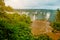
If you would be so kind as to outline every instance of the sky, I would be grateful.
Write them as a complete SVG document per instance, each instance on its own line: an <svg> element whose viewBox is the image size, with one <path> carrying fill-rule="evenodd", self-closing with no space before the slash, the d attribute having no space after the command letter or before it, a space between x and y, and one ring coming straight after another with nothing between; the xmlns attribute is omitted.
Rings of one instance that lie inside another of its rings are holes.
<svg viewBox="0 0 60 40"><path fill-rule="evenodd" d="M54 9L60 8L60 0L5 0L6 6L10 6L14 8L15 9L51 9L56 10Z"/></svg>

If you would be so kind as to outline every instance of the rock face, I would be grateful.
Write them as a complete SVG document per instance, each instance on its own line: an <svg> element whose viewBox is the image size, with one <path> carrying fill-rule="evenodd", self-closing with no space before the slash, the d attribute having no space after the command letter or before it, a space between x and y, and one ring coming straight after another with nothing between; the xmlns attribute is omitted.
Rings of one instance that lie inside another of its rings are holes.
<svg viewBox="0 0 60 40"><path fill-rule="evenodd" d="M52 28L50 27L50 23L48 21L36 20L37 21L33 21L33 22L31 26L32 26L32 30L30 31L34 34L32 35L38 35L46 33L52 32Z"/></svg>
<svg viewBox="0 0 60 40"><path fill-rule="evenodd" d="M60 32L58 33L53 33L52 30L53 30L52 27L51 27L49 22L47 21L39 20L35 20L34 22L33 20L31 27L32 25L31 29L33 29L31 31L34 36L37 36L41 34L46 34L54 40L58 40L59 37L60 39Z"/></svg>

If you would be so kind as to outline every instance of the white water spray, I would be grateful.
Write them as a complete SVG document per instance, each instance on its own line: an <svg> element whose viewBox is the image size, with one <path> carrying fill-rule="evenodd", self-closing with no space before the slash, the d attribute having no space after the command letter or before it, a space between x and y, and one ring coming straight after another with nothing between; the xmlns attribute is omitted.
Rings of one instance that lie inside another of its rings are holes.
<svg viewBox="0 0 60 40"><path fill-rule="evenodd" d="M45 18L46 18L47 21L50 17L50 13L47 13Z"/></svg>

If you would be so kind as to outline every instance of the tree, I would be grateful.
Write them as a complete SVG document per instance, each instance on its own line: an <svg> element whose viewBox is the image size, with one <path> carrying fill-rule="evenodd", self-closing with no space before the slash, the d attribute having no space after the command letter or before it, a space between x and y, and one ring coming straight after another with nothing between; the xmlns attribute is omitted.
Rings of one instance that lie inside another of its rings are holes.
<svg viewBox="0 0 60 40"><path fill-rule="evenodd" d="M0 0L0 6L5 6L4 0Z"/></svg>
<svg viewBox="0 0 60 40"><path fill-rule="evenodd" d="M53 22L52 25L51 25L54 30L59 31L60 31L60 22Z"/></svg>
<svg viewBox="0 0 60 40"><path fill-rule="evenodd" d="M13 11L13 8L9 6L5 6L4 0L0 0L0 12L7 11Z"/></svg>
<svg viewBox="0 0 60 40"><path fill-rule="evenodd" d="M56 21L52 23L51 24L52 28L54 29L53 32L56 30L56 31L60 31L60 10L58 9L57 9L56 20L55 18Z"/></svg>
<svg viewBox="0 0 60 40"><path fill-rule="evenodd" d="M57 8L56 20L58 22L60 22L60 10L58 9Z"/></svg>
<svg viewBox="0 0 60 40"><path fill-rule="evenodd" d="M8 6L4 8L7 10L5 11L14 11L12 7Z"/></svg>

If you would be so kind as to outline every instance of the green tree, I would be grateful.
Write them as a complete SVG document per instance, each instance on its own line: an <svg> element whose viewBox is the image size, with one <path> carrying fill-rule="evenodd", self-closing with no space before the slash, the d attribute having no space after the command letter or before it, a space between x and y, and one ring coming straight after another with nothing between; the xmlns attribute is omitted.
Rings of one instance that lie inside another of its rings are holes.
<svg viewBox="0 0 60 40"><path fill-rule="evenodd" d="M0 0L0 12L7 11L13 11L13 8L9 6L5 6L4 0Z"/></svg>
<svg viewBox="0 0 60 40"><path fill-rule="evenodd" d="M59 31L60 31L60 22L53 22L51 26L52 26L53 30L54 32L54 30Z"/></svg>
<svg viewBox="0 0 60 40"><path fill-rule="evenodd" d="M0 6L5 6L4 0L0 0Z"/></svg>
<svg viewBox="0 0 60 40"><path fill-rule="evenodd" d="M56 20L58 22L60 22L60 10L58 9L57 8Z"/></svg>
<svg viewBox="0 0 60 40"><path fill-rule="evenodd" d="M4 8L7 10L5 11L14 11L12 7L8 6Z"/></svg>
<svg viewBox="0 0 60 40"><path fill-rule="evenodd" d="M52 29L53 27L53 32L55 32L60 31L60 10L58 8L57 10L55 22L51 23Z"/></svg>

